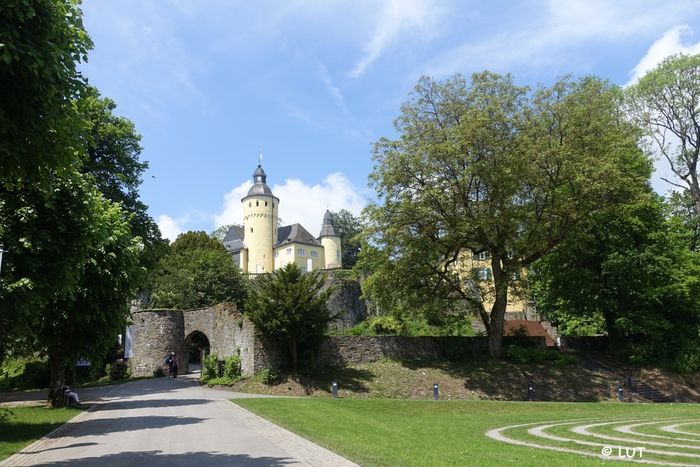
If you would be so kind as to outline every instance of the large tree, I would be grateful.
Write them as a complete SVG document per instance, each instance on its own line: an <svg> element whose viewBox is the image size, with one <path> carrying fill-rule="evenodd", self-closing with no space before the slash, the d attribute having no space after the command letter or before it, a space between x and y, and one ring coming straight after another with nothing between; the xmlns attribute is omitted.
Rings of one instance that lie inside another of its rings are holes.
<svg viewBox="0 0 700 467"><path fill-rule="evenodd" d="M696 216L700 217L700 187L698 161L700 154L700 54L696 55L678 55L667 58L653 70L640 79L638 83L627 90L628 101L632 115L645 128L651 151L665 159L677 179L663 179L673 186L688 191L694 200Z"/></svg>
<svg viewBox="0 0 700 467"><path fill-rule="evenodd" d="M80 272L77 288L70 294L58 294L44 307L36 332L41 347L46 349L50 372L49 403L62 402L62 387L64 383L66 366L71 365L81 357L97 362L114 344L117 335L124 329L129 313L129 300L133 298L137 288L146 272L140 265L143 246L139 237L134 237L130 229L129 214L124 212L120 205L105 199L93 186L86 184L83 192L74 192L88 208L89 221L86 225L87 229L79 234L89 240Z"/></svg>
<svg viewBox="0 0 700 467"><path fill-rule="evenodd" d="M64 170L75 162L82 132L81 118L73 102L84 89L84 81L77 67L78 61L85 60L88 49L93 46L82 24L82 14L77 0L5 0L0 8L0 97L0 181L6 188L26 186L38 183L45 183L49 174L45 169Z"/></svg>
<svg viewBox="0 0 700 467"><path fill-rule="evenodd" d="M34 185L21 190L10 190L0 201L0 227L6 235L8 251L0 279L0 325L4 331L0 346L0 361L8 351L48 353L51 366L51 400L55 400L55 390L63 381L63 366L79 356L93 357L96 351L111 343L125 321L128 301L142 275L142 269L138 265L141 250L140 241L131 234L127 214L116 204L105 199L86 175L75 173L52 177L50 189Z"/></svg>
<svg viewBox="0 0 700 467"><path fill-rule="evenodd" d="M383 249L397 272L386 288L408 282L435 297L463 300L476 309L489 332L491 354L500 355L505 311L509 293L520 272L556 247L581 220L625 198L631 185L646 179L650 165L636 146L637 133L620 112L620 91L596 78L586 78L576 82L564 79L534 92L514 84L511 77L485 72L473 75L469 84L460 75L441 83L426 77L421 78L396 122L399 139L380 139L374 146L375 167L369 182L377 190L378 202L367 209L371 241ZM481 251L489 253L493 282L474 281L464 267L466 255ZM484 306L484 297L490 294L494 305L487 311Z"/></svg>
<svg viewBox="0 0 700 467"><path fill-rule="evenodd" d="M700 322L700 302L696 299L700 291L700 272L696 254L687 250L687 232L681 219L665 217L665 207L661 199L647 188L634 202L598 213L579 225L561 246L535 265L533 280L539 311L556 323L566 334L585 334L603 331L609 336L611 347L626 353L638 361L672 359L697 341Z"/></svg>
<svg viewBox="0 0 700 467"><path fill-rule="evenodd" d="M184 309L202 307L223 302L234 302L240 305L245 296L245 285L240 270L233 262L231 256L220 242L203 232L187 232L179 236L170 247L168 252L159 262L150 299L150 305L154 307L177 308Z"/></svg>
<svg viewBox="0 0 700 467"><path fill-rule="evenodd" d="M163 239L156 223L147 213L147 206L140 200L139 191L143 174L148 167L148 162L140 160L142 149L140 145L141 136L137 133L133 123L126 118L114 114L116 103L111 99L102 97L96 88L88 87L78 102L79 111L84 120L86 133L86 154L79 170L92 176L97 187L107 199L120 204L125 211L131 214L130 221L132 233L140 238L144 247L141 256L141 265L152 273L158 260L165 252L167 241Z"/></svg>
<svg viewBox="0 0 700 467"><path fill-rule="evenodd" d="M272 273L258 275L253 282L250 292L245 304L245 312L256 328L267 341L281 346L288 351L292 368L296 370L298 366L298 357L300 349L308 349L313 347L324 333L329 323L335 318L327 307L327 301L333 288L324 288L325 276L317 270L306 274L294 263L289 263L283 268Z"/></svg>
<svg viewBox="0 0 700 467"><path fill-rule="evenodd" d="M360 235L362 231L362 225L361 220L346 209L341 209L340 211L332 213L333 220L336 234L340 237L342 250L342 267L349 270L355 266L360 249L361 242Z"/></svg>

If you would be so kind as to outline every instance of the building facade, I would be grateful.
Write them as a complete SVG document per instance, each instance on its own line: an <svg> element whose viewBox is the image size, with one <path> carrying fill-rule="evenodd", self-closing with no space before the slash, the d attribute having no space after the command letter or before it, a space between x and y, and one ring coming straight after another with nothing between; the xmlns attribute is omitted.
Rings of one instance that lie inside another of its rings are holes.
<svg viewBox="0 0 700 467"><path fill-rule="evenodd" d="M305 272L321 269L342 269L342 247L340 238L335 231L332 214L326 210L319 236L315 237L299 223L285 226L278 226L278 212L280 200L274 196L266 182L267 175L259 164L253 175L253 185L242 200L243 214L243 226L232 226L224 239L224 245L244 273L249 274L269 273L281 268L290 263L295 263Z"/></svg>

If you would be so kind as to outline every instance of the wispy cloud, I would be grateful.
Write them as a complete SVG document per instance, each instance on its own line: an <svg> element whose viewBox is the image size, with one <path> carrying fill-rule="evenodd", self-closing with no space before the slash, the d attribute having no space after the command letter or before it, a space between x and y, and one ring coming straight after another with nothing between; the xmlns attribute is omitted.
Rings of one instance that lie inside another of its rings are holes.
<svg viewBox="0 0 700 467"><path fill-rule="evenodd" d="M323 215L326 209L337 211L341 209L346 209L358 216L366 203L360 192L344 174L338 172L330 174L320 183L311 185L294 178L286 180L284 184L272 185L271 190L280 199L279 214L284 224L300 223L313 234L317 233L321 226ZM252 183L248 181L233 188L224 198L224 203L219 214L215 216L215 226L243 222L243 214L241 200L246 194Z"/></svg>
<svg viewBox="0 0 700 467"><path fill-rule="evenodd" d="M335 85L331 76L326 66L322 63L318 61L317 66L319 76L326 90L331 96L342 111L346 115L350 113L347 106L341 90Z"/></svg>
<svg viewBox="0 0 700 467"><path fill-rule="evenodd" d="M407 32L424 37L430 37L435 34L435 29L444 12L434 0L386 0L378 18L378 22L371 37L364 47L364 55L350 73L351 77L356 78L364 74L368 67L375 62L383 51L402 34Z"/></svg>
<svg viewBox="0 0 700 467"><path fill-rule="evenodd" d="M454 73L486 68L498 71L511 71L514 67L526 65L532 68L571 62L572 47L593 45L649 36L678 23L685 15L693 13L696 7L691 1L662 2L648 0L621 0L613 2L605 0L549 0L543 5L539 2L527 3L515 18L504 18L501 25L481 38L462 43L442 52L429 62L418 74L427 73L437 76L443 76Z"/></svg>
<svg viewBox="0 0 700 467"><path fill-rule="evenodd" d="M693 43L684 43L684 36L691 36L692 30L686 25L679 25L668 30L650 46L645 55L633 69L630 73L630 79L627 85L634 84L649 71L656 67L663 59L672 55L679 54L696 54L700 53L700 41Z"/></svg>

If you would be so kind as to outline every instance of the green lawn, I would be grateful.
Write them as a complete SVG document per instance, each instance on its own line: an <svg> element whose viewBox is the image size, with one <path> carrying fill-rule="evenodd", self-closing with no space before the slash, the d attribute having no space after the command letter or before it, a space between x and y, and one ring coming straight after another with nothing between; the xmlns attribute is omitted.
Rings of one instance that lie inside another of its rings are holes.
<svg viewBox="0 0 700 467"><path fill-rule="evenodd" d="M554 465L569 466L610 464L609 460L508 444L485 437L485 431L525 423L586 419L596 421L632 419L649 420L671 418L700 419L700 406L689 404L581 403L539 403L484 401L433 401L294 399L238 399L235 403L258 414L363 466L484 465L509 465L529 466ZM570 442L552 441L534 437L524 427L505 431L506 436L522 440L600 454L601 446L583 446ZM700 465L700 436L697 442L698 450L681 449L698 454L698 458L675 459L662 455L646 454L645 458L670 462L687 462ZM548 431L553 434L574 439L586 440L585 436L572 434L567 427L558 427ZM606 433L606 427L601 427L596 433ZM603 440L595 439L599 443L608 444Z"/></svg>
<svg viewBox="0 0 700 467"><path fill-rule="evenodd" d="M0 461L19 451L26 446L52 431L80 413L81 409L71 408L64 408L50 409L43 407L19 407L10 409L10 416L6 419L0 419ZM6 413L4 409L0 409L0 415Z"/></svg>

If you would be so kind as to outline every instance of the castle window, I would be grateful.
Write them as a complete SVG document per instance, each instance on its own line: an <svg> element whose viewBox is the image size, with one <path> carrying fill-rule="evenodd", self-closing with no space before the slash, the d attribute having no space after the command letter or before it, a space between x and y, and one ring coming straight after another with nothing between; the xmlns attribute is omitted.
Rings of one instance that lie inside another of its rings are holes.
<svg viewBox="0 0 700 467"><path fill-rule="evenodd" d="M259 201L256 200L256 206L259 206Z"/></svg>
<svg viewBox="0 0 700 467"><path fill-rule="evenodd" d="M266 200L265 202L265 206L267 207L268 206L268 202Z"/></svg>
<svg viewBox="0 0 700 467"><path fill-rule="evenodd" d="M311 251L310 254L313 257L317 257L318 255L319 254L315 251Z"/></svg>
<svg viewBox="0 0 700 467"><path fill-rule="evenodd" d="M249 207L251 207L252 206L252 202L249 202Z"/></svg>
<svg viewBox="0 0 700 467"><path fill-rule="evenodd" d="M279 251L278 251L276 252L275 253L275 258L279 258Z"/></svg>
<svg viewBox="0 0 700 467"><path fill-rule="evenodd" d="M338 251L337 253L336 251L336 258L339 259L340 259L341 255L342 254Z"/></svg>
<svg viewBox="0 0 700 467"><path fill-rule="evenodd" d="M484 261L490 259L490 253L487 251L483 251L474 255L474 259Z"/></svg>
<svg viewBox="0 0 700 467"><path fill-rule="evenodd" d="M253 233L253 229L251 226L250 231L252 233Z"/></svg>
<svg viewBox="0 0 700 467"><path fill-rule="evenodd" d="M286 249L287 255L291 255L292 253L292 248L288 248Z"/></svg>
<svg viewBox="0 0 700 467"><path fill-rule="evenodd" d="M481 281L487 281L492 279L492 273L490 269L488 268L477 268L473 269L473 274L475 279Z"/></svg>
<svg viewBox="0 0 700 467"><path fill-rule="evenodd" d="M303 272L307 272L307 270L306 266L301 266L301 271Z"/></svg>
<svg viewBox="0 0 700 467"><path fill-rule="evenodd" d="M303 248L299 248L297 251L297 254L303 256L305 254L305 250Z"/></svg>

